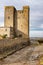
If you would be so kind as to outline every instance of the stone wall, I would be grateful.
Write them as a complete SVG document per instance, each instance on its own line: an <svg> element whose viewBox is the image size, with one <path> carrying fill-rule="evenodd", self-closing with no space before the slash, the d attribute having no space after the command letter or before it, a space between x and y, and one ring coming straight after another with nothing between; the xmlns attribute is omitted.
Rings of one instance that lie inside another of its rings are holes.
<svg viewBox="0 0 43 65"><path fill-rule="evenodd" d="M13 34L17 36L20 36L25 38L29 37L29 6L23 6L23 10L16 10L16 8L12 6L6 6L5 9L5 16L4 21L5 27L12 27L13 29Z"/></svg>
<svg viewBox="0 0 43 65"><path fill-rule="evenodd" d="M13 26L14 22L14 7L12 6L5 6L5 10L4 17L4 26L7 27L13 27L14 25Z"/></svg>
<svg viewBox="0 0 43 65"><path fill-rule="evenodd" d="M23 38L16 38L14 39L6 39L0 40L0 59L4 57L2 56L6 56L16 51L21 49L21 48L25 47L30 44L28 40L29 39Z"/></svg>
<svg viewBox="0 0 43 65"><path fill-rule="evenodd" d="M20 34L21 36L27 38L25 37L29 37L29 6L25 6L24 5L23 10L18 10L17 13L17 33L18 37Z"/></svg>
<svg viewBox="0 0 43 65"><path fill-rule="evenodd" d="M14 35L13 28L11 27L0 27L0 38L1 36L4 37L2 36L7 35L6 37L14 37Z"/></svg>
<svg viewBox="0 0 43 65"><path fill-rule="evenodd" d="M6 34L7 34L7 37L10 37L10 28L8 27L0 27L0 35L2 35L2 36Z"/></svg>

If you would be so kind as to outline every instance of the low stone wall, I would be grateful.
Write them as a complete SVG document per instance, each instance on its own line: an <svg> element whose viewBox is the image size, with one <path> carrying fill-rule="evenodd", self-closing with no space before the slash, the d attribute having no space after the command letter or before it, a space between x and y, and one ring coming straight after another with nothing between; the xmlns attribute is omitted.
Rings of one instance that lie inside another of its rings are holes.
<svg viewBox="0 0 43 65"><path fill-rule="evenodd" d="M29 41L29 39L25 38L17 38L13 39L6 39L0 40L0 59L7 57L6 56L11 54L12 53L17 51L18 50L19 50L24 47L30 44Z"/></svg>
<svg viewBox="0 0 43 65"><path fill-rule="evenodd" d="M2 64L5 65L40 65L39 62L35 62L37 63L30 61L32 62L22 62L24 63L20 62L16 63L6 64Z"/></svg>

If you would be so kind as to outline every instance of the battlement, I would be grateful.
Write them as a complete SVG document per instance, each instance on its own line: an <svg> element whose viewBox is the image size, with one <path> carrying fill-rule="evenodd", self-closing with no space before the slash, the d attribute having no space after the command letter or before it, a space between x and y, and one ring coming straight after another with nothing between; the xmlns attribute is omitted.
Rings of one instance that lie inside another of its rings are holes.
<svg viewBox="0 0 43 65"><path fill-rule="evenodd" d="M23 6L23 8L31 8L28 6Z"/></svg>
<svg viewBox="0 0 43 65"><path fill-rule="evenodd" d="M17 10L17 13L23 13L23 10Z"/></svg>
<svg viewBox="0 0 43 65"><path fill-rule="evenodd" d="M17 9L13 6L6 6L3 8L7 9L5 8L12 8Z"/></svg>

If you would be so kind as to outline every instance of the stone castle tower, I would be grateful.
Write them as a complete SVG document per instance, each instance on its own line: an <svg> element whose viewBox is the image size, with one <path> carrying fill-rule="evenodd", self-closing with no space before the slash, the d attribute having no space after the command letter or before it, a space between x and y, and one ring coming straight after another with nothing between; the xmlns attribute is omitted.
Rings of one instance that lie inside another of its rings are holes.
<svg viewBox="0 0 43 65"><path fill-rule="evenodd" d="M11 31L11 36L14 35L18 36L19 38L19 36L23 37L27 37L25 38L29 37L29 6L23 6L23 10L16 10L16 8L12 6L5 6L5 12L4 25L5 27L9 27L12 28Z"/></svg>
<svg viewBox="0 0 43 65"><path fill-rule="evenodd" d="M11 28L10 33L10 37L13 35L15 35L15 15L16 9L12 6L5 6L5 12L4 16L5 14L4 21L4 26L7 27Z"/></svg>

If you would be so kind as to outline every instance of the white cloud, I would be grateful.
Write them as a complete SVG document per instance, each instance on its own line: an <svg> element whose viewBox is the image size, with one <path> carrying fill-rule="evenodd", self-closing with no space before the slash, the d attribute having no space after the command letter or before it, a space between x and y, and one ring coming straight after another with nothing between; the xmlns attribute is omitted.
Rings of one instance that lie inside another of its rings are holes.
<svg viewBox="0 0 43 65"><path fill-rule="evenodd" d="M32 2L32 4L37 5L39 5L43 3L43 0L31 0Z"/></svg>
<svg viewBox="0 0 43 65"><path fill-rule="evenodd" d="M29 26L32 27L32 24L30 22Z"/></svg>
<svg viewBox="0 0 43 65"><path fill-rule="evenodd" d="M42 23L39 27L39 28L43 28L43 24Z"/></svg>
<svg viewBox="0 0 43 65"><path fill-rule="evenodd" d="M30 31L30 37L43 37L43 31Z"/></svg>
<svg viewBox="0 0 43 65"><path fill-rule="evenodd" d="M3 19L4 17L3 16L4 16L4 6L8 5L9 6L9 5L12 5L15 6L17 9L21 9L23 5L24 6L24 5L29 5L30 6L30 21L31 21L30 23L30 27L32 27L33 25L36 27L35 24L38 24L38 23L33 23L32 25L31 22L33 21L33 22L38 22L38 16L42 16L43 17L43 13L39 11L39 7L42 12L43 10L41 9L41 5L43 5L43 0L20 0L18 1L18 0L0 0L0 22L5 20ZM1 20L2 18L3 20ZM37 21L34 21L37 20ZM34 10L34 9L36 9ZM1 18L1 17L3 17ZM36 19L34 20L34 19ZM40 23L39 24L40 24ZM37 26L38 26L38 25ZM41 26L40 26L41 27Z"/></svg>
<svg viewBox="0 0 43 65"><path fill-rule="evenodd" d="M31 16L35 17L42 16L43 18L43 13L38 11L33 12L35 11L31 12L31 14L30 12Z"/></svg>
<svg viewBox="0 0 43 65"><path fill-rule="evenodd" d="M4 13L2 12L0 12L0 17L4 17Z"/></svg>

